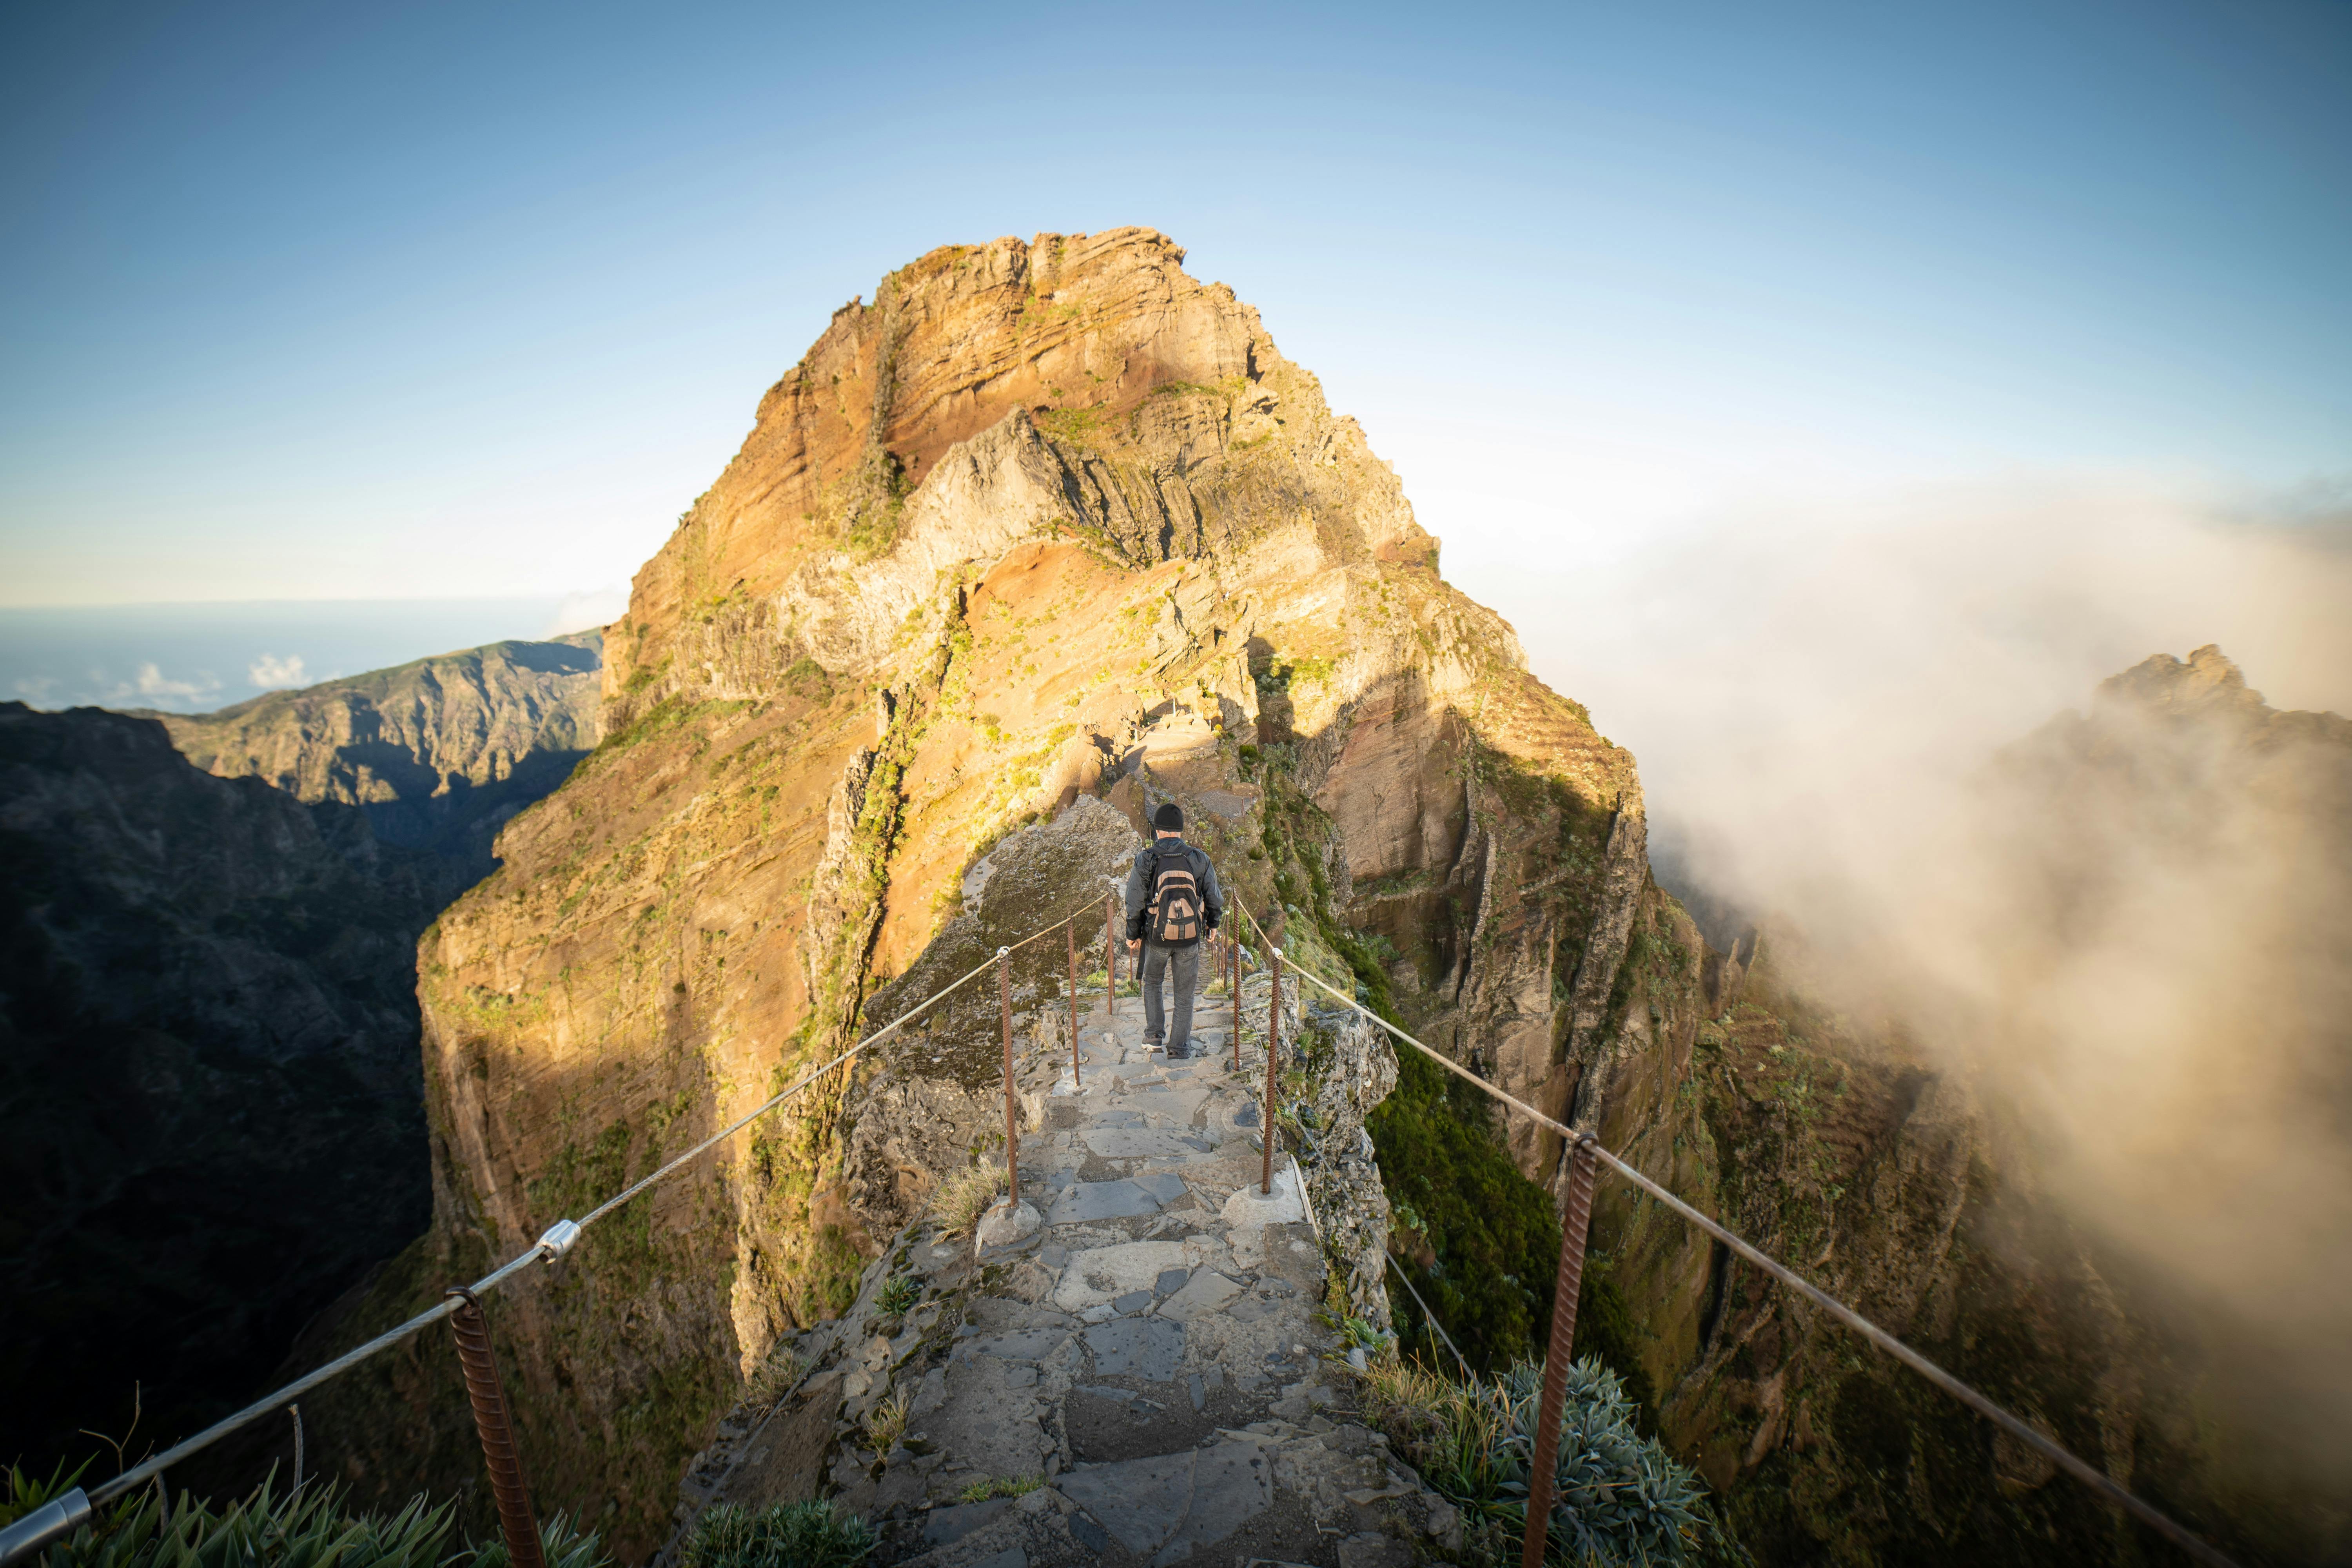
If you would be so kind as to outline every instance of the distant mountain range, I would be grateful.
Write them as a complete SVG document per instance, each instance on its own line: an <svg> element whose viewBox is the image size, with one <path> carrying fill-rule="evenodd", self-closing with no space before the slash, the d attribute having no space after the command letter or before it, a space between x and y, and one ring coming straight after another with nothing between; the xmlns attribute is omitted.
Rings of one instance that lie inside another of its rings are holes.
<svg viewBox="0 0 2352 1568"><path fill-rule="evenodd" d="M432 852L446 863L448 898L489 873L496 831L513 815L554 789L600 738L601 631L593 630L547 641L504 641L294 690L270 693L211 713L193 715L140 710L163 722L178 750L196 765L219 777L257 777L307 802L334 802L359 806L383 842Z"/></svg>

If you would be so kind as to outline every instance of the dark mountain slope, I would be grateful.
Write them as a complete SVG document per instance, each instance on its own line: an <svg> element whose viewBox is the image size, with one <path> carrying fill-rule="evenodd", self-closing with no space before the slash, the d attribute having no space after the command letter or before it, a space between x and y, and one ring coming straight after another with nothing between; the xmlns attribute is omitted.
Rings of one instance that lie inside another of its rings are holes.
<svg viewBox="0 0 2352 1568"><path fill-rule="evenodd" d="M0 703L0 1172L12 1198L0 1211L0 1458L90 1450L77 1427L128 1421L134 1381L145 1390L141 1439L169 1440L250 1391L308 1316L423 1227L429 1205L414 989L414 942L435 910L430 858L380 845L356 808L306 805L257 780L214 779L179 756L161 723L90 709L48 713Z"/></svg>

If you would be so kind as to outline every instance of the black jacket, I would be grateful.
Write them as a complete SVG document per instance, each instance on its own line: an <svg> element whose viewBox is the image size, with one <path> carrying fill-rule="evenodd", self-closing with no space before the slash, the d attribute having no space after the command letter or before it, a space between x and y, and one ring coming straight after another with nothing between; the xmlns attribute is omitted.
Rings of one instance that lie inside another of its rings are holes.
<svg viewBox="0 0 2352 1568"><path fill-rule="evenodd" d="M1139 850L1126 886L1127 936L1130 941L1142 939L1151 893L1152 866L1160 840ZM1203 930L1215 930L1223 913L1222 892L1209 858L1198 847L1183 846L1203 900Z"/></svg>

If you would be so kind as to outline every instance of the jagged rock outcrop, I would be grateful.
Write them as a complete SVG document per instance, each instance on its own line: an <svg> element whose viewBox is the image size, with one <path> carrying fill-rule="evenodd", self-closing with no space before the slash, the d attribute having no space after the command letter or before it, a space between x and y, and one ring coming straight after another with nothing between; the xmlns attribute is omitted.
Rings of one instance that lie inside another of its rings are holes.
<svg viewBox="0 0 2352 1568"><path fill-rule="evenodd" d="M139 1445L184 1435L250 1396L310 1315L415 1236L429 1216L425 1133L415 1047L414 942L435 909L429 858L378 843L359 810L333 803L308 805L257 779L215 779L179 755L160 722L89 709L46 714L10 701L0 706L0 1172L10 1196L0 1222L0 1449L45 1472L56 1456L107 1452L84 1426L121 1436L140 1397Z"/></svg>
<svg viewBox="0 0 2352 1568"><path fill-rule="evenodd" d="M1386 957L1413 1020L1462 1051L1481 1041L1506 1084L1565 1110L1599 1038L1569 1027L1570 998L1609 995L1642 847L1633 762L1527 672L1508 627L1446 586L1393 474L1229 289L1186 277L1178 247L1149 229L935 250L845 309L765 399L742 449L637 578L627 616L607 631L606 740L551 802L500 835L501 868L440 921L420 956L443 1257L509 1251L816 1063L888 1013L881 990L920 968L957 910L966 871L1003 834L1093 795L1125 814L1180 798L1235 895ZM672 1475L775 1340L837 1310L858 1260L904 1209L896 1182L848 1177L843 1085L827 1085L786 1122L740 1135L702 1176L643 1199L643 1219L583 1244L560 1298L526 1285L516 1305L516 1390L533 1467L552 1497L609 1521L625 1551L658 1539ZM389 1391L333 1440L362 1447L376 1478L403 1445L377 1421ZM898 1047L858 1069L916 1077ZM1548 1175L1550 1154L1528 1139L1524 1166Z"/></svg>
<svg viewBox="0 0 2352 1568"><path fill-rule="evenodd" d="M219 777L258 777L306 802L341 802L362 808L381 842L431 851L446 863L446 897L453 897L492 869L495 834L512 816L554 789L601 737L601 633L593 631L544 641L505 641L258 698L208 714L155 714L190 761Z"/></svg>

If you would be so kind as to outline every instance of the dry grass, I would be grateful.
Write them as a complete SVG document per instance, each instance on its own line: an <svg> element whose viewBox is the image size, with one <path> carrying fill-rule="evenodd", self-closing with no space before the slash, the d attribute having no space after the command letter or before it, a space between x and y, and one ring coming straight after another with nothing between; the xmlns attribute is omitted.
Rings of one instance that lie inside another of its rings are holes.
<svg viewBox="0 0 2352 1568"><path fill-rule="evenodd" d="M747 1403L771 1406L797 1385L806 1370L804 1363L791 1350L779 1350L756 1370L747 1384L743 1397Z"/></svg>
<svg viewBox="0 0 2352 1568"><path fill-rule="evenodd" d="M909 1399L905 1390L897 1390L879 1403L867 1417L866 1433L873 1447L877 1454L887 1454L904 1435L909 1414Z"/></svg>
<svg viewBox="0 0 2352 1568"><path fill-rule="evenodd" d="M940 1228L942 1237L967 1234L1005 1186L1004 1172L990 1165L975 1164L958 1172L942 1181L931 1194L927 1212Z"/></svg>

